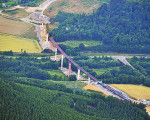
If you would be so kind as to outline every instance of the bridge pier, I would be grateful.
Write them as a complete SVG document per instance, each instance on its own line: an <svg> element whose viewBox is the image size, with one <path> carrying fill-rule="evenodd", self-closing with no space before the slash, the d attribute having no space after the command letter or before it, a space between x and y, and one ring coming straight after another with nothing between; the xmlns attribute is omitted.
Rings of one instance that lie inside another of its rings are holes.
<svg viewBox="0 0 150 120"><path fill-rule="evenodd" d="M61 71L63 68L63 55L62 53L61 64Z"/></svg>
<svg viewBox="0 0 150 120"><path fill-rule="evenodd" d="M42 26L43 28L43 24L42 22Z"/></svg>
<svg viewBox="0 0 150 120"><path fill-rule="evenodd" d="M90 77L88 75L88 86L90 83Z"/></svg>
<svg viewBox="0 0 150 120"><path fill-rule="evenodd" d="M78 73L77 80L80 80L80 69L78 67Z"/></svg>
<svg viewBox="0 0 150 120"><path fill-rule="evenodd" d="M55 62L57 59L57 48L55 48Z"/></svg>
<svg viewBox="0 0 150 120"><path fill-rule="evenodd" d="M46 35L46 42L48 42L48 38L49 34L48 32Z"/></svg>
<svg viewBox="0 0 150 120"><path fill-rule="evenodd" d="M69 67L68 76L72 75L71 74L71 62L69 60Z"/></svg>
<svg viewBox="0 0 150 120"><path fill-rule="evenodd" d="M50 44L50 49L52 49L52 42L50 41L49 40Z"/></svg>
<svg viewBox="0 0 150 120"><path fill-rule="evenodd" d="M46 29L44 27L44 36L46 33Z"/></svg>
<svg viewBox="0 0 150 120"><path fill-rule="evenodd" d="M37 36L38 31L36 30L35 31Z"/></svg>

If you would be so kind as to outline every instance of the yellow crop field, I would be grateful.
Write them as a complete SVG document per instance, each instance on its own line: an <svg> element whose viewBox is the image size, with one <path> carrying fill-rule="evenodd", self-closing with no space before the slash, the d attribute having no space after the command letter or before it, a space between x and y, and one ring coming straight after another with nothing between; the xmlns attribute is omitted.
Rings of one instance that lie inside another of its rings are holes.
<svg viewBox="0 0 150 120"><path fill-rule="evenodd" d="M24 50L28 53L40 53L42 50L37 41L33 39L31 39L23 38L11 35L5 34L1 34L0 32L0 51L8 51L12 50L14 52L21 52L21 48L24 52Z"/></svg>
<svg viewBox="0 0 150 120"><path fill-rule="evenodd" d="M139 99L150 99L150 87L147 87L138 85L124 84L111 84L111 86L113 86L123 91L129 95L129 96Z"/></svg>

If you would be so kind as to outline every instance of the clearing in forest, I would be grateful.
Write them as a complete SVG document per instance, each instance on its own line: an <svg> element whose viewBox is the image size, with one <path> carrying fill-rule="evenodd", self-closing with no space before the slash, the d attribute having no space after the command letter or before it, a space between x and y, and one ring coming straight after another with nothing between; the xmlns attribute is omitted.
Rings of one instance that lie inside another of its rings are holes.
<svg viewBox="0 0 150 120"><path fill-rule="evenodd" d="M96 75L101 75L107 71L109 71L115 69L119 69L119 67L110 67L109 68L105 68L93 69L95 68L91 69L98 74Z"/></svg>
<svg viewBox="0 0 150 120"><path fill-rule="evenodd" d="M27 23L20 21L11 20L11 18L5 18L2 16L0 16L0 33L5 33L14 35L18 35L22 34L31 28L33 25L31 25Z"/></svg>
<svg viewBox="0 0 150 120"><path fill-rule="evenodd" d="M150 99L150 87L143 86L139 85L123 84L111 84L111 86L113 86L123 91L129 95L130 96L137 99Z"/></svg>
<svg viewBox="0 0 150 120"><path fill-rule="evenodd" d="M48 73L51 75L64 76L64 75L61 70L48 70Z"/></svg>
<svg viewBox="0 0 150 120"><path fill-rule="evenodd" d="M89 41L67 41L58 43L58 44L62 44L72 47L79 47L79 46L82 42L85 46L86 47L91 46L95 46L103 44L99 41L95 41L91 40Z"/></svg>
<svg viewBox="0 0 150 120"><path fill-rule="evenodd" d="M25 51L28 53L40 53L42 50L37 41L33 39L31 39L23 38L11 35L5 34L0 33L0 51L8 51L12 50L14 52L21 52L21 48L24 52Z"/></svg>
<svg viewBox="0 0 150 120"><path fill-rule="evenodd" d="M54 81L52 82L63 84L67 87L70 88L78 88L82 89L86 84L82 82L78 81Z"/></svg>

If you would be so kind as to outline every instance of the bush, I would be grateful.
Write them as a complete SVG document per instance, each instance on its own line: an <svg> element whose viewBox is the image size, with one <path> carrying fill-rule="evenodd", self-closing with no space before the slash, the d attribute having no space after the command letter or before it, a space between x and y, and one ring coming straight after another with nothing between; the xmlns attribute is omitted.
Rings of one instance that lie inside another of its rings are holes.
<svg viewBox="0 0 150 120"><path fill-rule="evenodd" d="M70 75L69 77L69 81L76 81L77 77L76 79L76 75Z"/></svg>

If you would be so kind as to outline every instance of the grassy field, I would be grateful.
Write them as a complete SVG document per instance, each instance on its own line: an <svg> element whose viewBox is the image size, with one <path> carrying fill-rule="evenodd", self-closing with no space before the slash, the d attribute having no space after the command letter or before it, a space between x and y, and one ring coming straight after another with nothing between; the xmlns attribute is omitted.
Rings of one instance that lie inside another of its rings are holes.
<svg viewBox="0 0 150 120"><path fill-rule="evenodd" d="M62 70L51 70L47 72L51 75L56 75L60 76L65 75L60 71Z"/></svg>
<svg viewBox="0 0 150 120"><path fill-rule="evenodd" d="M55 17L57 15L58 11L62 11L68 13L73 13L77 14L80 13L84 13L89 14L87 13L92 13L93 11L94 10L101 6L104 2L109 2L109 0L59 0L50 5L48 9L45 12L46 15L50 17Z"/></svg>
<svg viewBox="0 0 150 120"><path fill-rule="evenodd" d="M11 35L5 34L0 33L0 51L8 51L12 50L14 52L21 52L21 48L24 52L25 49L27 53L40 53L42 50L37 41L33 39L31 39L23 38Z"/></svg>
<svg viewBox="0 0 150 120"><path fill-rule="evenodd" d="M22 34L26 31L31 28L32 25L29 24L24 22L11 20L3 17L1 15L0 17L0 33L5 33L14 35L18 35Z"/></svg>
<svg viewBox="0 0 150 120"><path fill-rule="evenodd" d="M78 81L53 81L56 83L64 84L66 87L71 88L81 88L82 89L86 84L82 82Z"/></svg>
<svg viewBox="0 0 150 120"><path fill-rule="evenodd" d="M97 75L101 75L107 71L114 69L119 69L119 67L112 67L108 68L104 68L96 69L92 69L93 71L97 73Z"/></svg>
<svg viewBox="0 0 150 120"><path fill-rule="evenodd" d="M147 87L138 85L124 84L110 84L113 86L123 91L128 94L128 95L137 99L150 99L150 87Z"/></svg>
<svg viewBox="0 0 150 120"><path fill-rule="evenodd" d="M89 46L93 46L100 45L102 43L99 41L94 41L90 40L92 41L67 41L59 43L57 44L62 44L72 47L79 47L79 44L82 43L86 46L85 47Z"/></svg>

